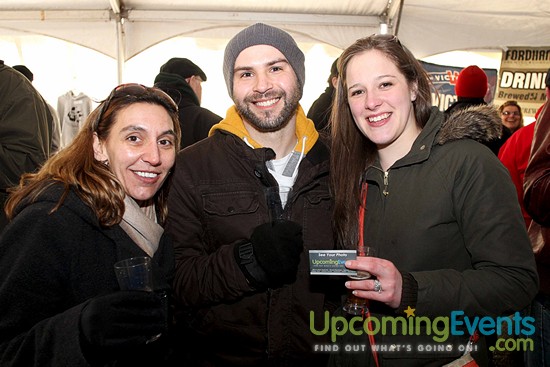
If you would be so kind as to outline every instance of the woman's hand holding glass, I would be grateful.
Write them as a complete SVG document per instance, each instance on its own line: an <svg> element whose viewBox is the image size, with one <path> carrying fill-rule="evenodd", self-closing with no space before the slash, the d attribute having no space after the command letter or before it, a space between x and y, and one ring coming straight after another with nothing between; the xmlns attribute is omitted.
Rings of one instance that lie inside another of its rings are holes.
<svg viewBox="0 0 550 367"><path fill-rule="evenodd" d="M348 260L345 265L348 269L368 272L373 276L369 279L357 280L348 280L345 284L346 288L352 290L355 297L375 300L384 303L390 307L395 308L399 307L401 303L402 289L402 275L392 262L381 258L370 256L358 256L356 260Z"/></svg>
<svg viewBox="0 0 550 367"><path fill-rule="evenodd" d="M352 291L348 291L348 296L343 305L343 310L349 314L354 315L364 315L368 312L368 308L366 299L356 296ZM357 252L357 256L360 257L375 256L376 250L372 247L362 245L358 245ZM356 280L368 279L372 277L371 273L358 270L355 275L349 275L349 278Z"/></svg>

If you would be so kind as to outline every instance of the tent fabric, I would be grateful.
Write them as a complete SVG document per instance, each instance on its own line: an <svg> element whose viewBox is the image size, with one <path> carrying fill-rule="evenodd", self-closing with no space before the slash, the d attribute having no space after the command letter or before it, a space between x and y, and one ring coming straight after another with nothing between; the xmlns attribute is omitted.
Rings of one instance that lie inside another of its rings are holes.
<svg viewBox="0 0 550 367"><path fill-rule="evenodd" d="M0 36L34 33L59 38L96 50L116 59L126 61L151 46L175 36L214 38L222 45L242 28L256 22L266 22L287 30L299 41L319 42L343 49L359 38L379 32L381 23L389 25L389 33L397 34L401 40L419 58L453 50L502 49L511 46L550 46L550 2L537 0L373 0L369 1L351 0L284 0L265 2L246 0L118 0L1 0L0 5Z"/></svg>
<svg viewBox="0 0 550 367"><path fill-rule="evenodd" d="M106 97L114 85L124 82L138 82L151 85L159 67L171 57L190 57L208 74L208 82L204 83L202 105L222 116L231 103L220 71L224 47L231 37L243 28L256 22L264 22L283 28L292 34L306 55L306 85L301 103L306 110L325 88L330 65L342 50L359 38L380 32L383 25L387 25L389 33L396 34L417 58L444 65L464 66L461 56L455 55L456 61L437 61L442 52L464 49L468 60L475 58L481 67L498 68L500 52L508 47L550 47L550 1L544 0L474 0L285 0L271 1L239 0L0 0L0 56L8 65L25 64L35 73L35 86L51 104L55 104L58 96L70 90L76 93L83 91L96 102ZM491 54L491 66L486 65L481 54Z"/></svg>
<svg viewBox="0 0 550 367"><path fill-rule="evenodd" d="M329 0L302 1L282 0L275 2L261 2L246 0L227 1L211 0L192 1L188 0L171 1L161 0L105 0L69 2L62 0L3 0L0 4L0 36L3 28L26 33L30 32L59 38L91 48L115 58L121 56L115 45L120 41L124 44L122 57L127 60L150 46L172 37L180 35L190 37L217 38L223 44L242 28L259 21L269 23L286 29L298 39L326 43L343 49L352 41L366 34L374 33L378 27L378 15L384 13L387 7L387 0L378 0L367 2L348 0L336 2ZM117 20L119 16L124 18L123 31L117 34ZM124 35L122 41L119 34Z"/></svg>

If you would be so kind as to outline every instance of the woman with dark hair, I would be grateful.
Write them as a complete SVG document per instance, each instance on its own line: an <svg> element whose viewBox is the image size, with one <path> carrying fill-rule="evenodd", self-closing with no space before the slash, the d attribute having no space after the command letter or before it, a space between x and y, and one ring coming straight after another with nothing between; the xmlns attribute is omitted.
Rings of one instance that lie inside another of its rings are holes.
<svg viewBox="0 0 550 367"><path fill-rule="evenodd" d="M151 337L160 333L166 334L168 323L168 310L165 293L169 291L174 269L173 250L162 229L167 215L166 202L169 179L180 138L177 107L169 96L160 90L136 84L128 84L116 87L89 117L79 133L70 145L49 159L37 173L24 175L6 203L5 212L11 221L0 238L0 365L5 366L34 366L143 365L149 361L151 365L161 365L166 357L167 337L146 344ZM151 257L155 292L120 290L113 267L118 260L142 256Z"/></svg>
<svg viewBox="0 0 550 367"><path fill-rule="evenodd" d="M374 320L423 319L409 328L374 332L369 342L377 352L351 353L342 352L332 356L333 365L440 366L461 357L470 335L464 324L452 326L463 335L450 333L439 339L426 320L450 317L453 311L463 312L463 318L508 316L529 304L537 290L537 276L533 257L513 188L506 171L491 152L474 140L491 139L498 133L499 120L494 110L486 106L457 112L445 121L443 113L431 105L431 84L421 65L394 35L374 35L358 40L344 51L339 60L340 77L332 115L333 131L331 177L335 203L333 220L339 248L354 249L361 237L365 244L375 248L378 257L360 257L345 264L349 269L367 271L374 276L369 280L347 280L346 285L356 296L369 300L369 314L365 322L376 327ZM475 346L473 354L480 364L488 362L483 337ZM364 344L370 339L362 335L360 341Z"/></svg>

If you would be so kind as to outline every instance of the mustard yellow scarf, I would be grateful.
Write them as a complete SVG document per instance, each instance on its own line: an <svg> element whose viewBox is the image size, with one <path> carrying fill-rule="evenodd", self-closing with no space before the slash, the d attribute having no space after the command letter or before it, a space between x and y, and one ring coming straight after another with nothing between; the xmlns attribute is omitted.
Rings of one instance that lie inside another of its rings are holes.
<svg viewBox="0 0 550 367"><path fill-rule="evenodd" d="M216 130L225 130L247 141L252 146L256 149L262 147L259 143L252 139L245 127L241 117L238 113L234 105L228 109L225 118L217 124L212 127L209 133L209 136L213 135ZM319 135L314 125L313 121L307 118L301 106L298 106L296 120L296 136L298 140L297 149L299 146L301 152L303 138L306 137L303 154L306 155L318 139Z"/></svg>

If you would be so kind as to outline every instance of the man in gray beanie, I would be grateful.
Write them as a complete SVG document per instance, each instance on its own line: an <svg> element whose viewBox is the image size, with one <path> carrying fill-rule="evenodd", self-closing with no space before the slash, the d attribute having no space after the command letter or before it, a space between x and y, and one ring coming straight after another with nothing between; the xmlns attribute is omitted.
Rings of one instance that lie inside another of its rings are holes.
<svg viewBox="0 0 550 367"><path fill-rule="evenodd" d="M305 77L304 56L291 36L283 30L264 24L254 24L235 35L226 46L223 69L228 91L234 102L221 122L213 126L207 138L181 151L178 156L169 197L169 214L165 230L172 235L176 256L174 292L179 302L176 334L187 353L180 360L194 366L324 366L328 357L327 353L315 353L315 347L330 342L327 335L315 335L310 330L310 321L322 329L328 287L326 279L309 276L308 249L327 250L334 248L331 221L331 198L329 192L329 150L299 104L303 91ZM277 190L274 199L266 197L267 188L291 188L290 194ZM344 288L340 281L337 288L341 292Z"/></svg>
<svg viewBox="0 0 550 367"><path fill-rule="evenodd" d="M301 98L305 81L305 67L304 63L305 59L304 55L297 45L293 38L286 32L280 29L261 23L257 23L239 32L228 44L225 49L223 69L224 76L230 97L233 97L233 81L235 60L242 51L247 48L256 45L270 45L277 49L285 56L295 73L300 87L300 98Z"/></svg>

